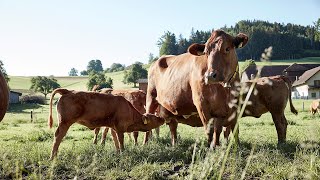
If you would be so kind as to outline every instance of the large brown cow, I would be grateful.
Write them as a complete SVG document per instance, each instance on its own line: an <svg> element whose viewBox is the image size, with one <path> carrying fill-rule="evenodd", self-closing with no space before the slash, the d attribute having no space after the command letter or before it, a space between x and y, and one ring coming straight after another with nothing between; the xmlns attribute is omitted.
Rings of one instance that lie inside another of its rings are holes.
<svg viewBox="0 0 320 180"><path fill-rule="evenodd" d="M291 82L287 77L283 76L273 76L271 77L265 77L257 79L257 83L255 87L256 93L252 93L249 99L251 103L246 106L244 113L242 117L248 116L252 116L258 118L263 114L267 112L270 112L277 130L278 140L279 143L286 141L287 120L284 114L284 111L288 101L289 100L290 109L293 114L298 114L297 110L293 106L291 98ZM177 121L173 121L169 124L171 132L171 137L175 143L177 125L178 121L180 123L187 124L194 127L202 127L201 121L197 115L193 115L184 120L181 118L177 118ZM232 121L231 126L224 128L224 134L227 139L228 135L229 137L230 129L234 128L235 123L237 118L236 114L236 110L233 106L233 108L230 112L229 121ZM253 80L239 84L246 90L243 95L243 101L246 96L248 88L250 87L253 82ZM221 124L221 126L217 128L217 132L214 137L214 141L219 144L220 133L224 124ZM231 102L235 97L230 94L228 101Z"/></svg>
<svg viewBox="0 0 320 180"><path fill-rule="evenodd" d="M4 117L8 107L9 101L9 92L7 83L1 71L0 72L0 123Z"/></svg>
<svg viewBox="0 0 320 180"><path fill-rule="evenodd" d="M52 92L50 103L50 111L48 121L49 127L51 128L53 123L52 114L52 100L56 93L58 93L62 95L57 105L57 109L59 121L58 127L55 133L55 137L51 154L51 160L57 154L58 148L63 138L72 124L77 123L81 124L91 129L98 127L105 126L112 128L117 134L120 145L120 147L117 146L117 140L113 134L115 145L117 149L124 149L123 143L124 137L124 132L142 131L146 132L163 124L164 120L152 114L147 114L143 115L133 107L131 103L121 96L114 96L110 94L106 94L93 92L71 91L64 89L57 89Z"/></svg>
<svg viewBox="0 0 320 180"><path fill-rule="evenodd" d="M313 100L310 106L310 111L312 115L314 115L318 112L320 116L320 111L319 113L320 109L320 100Z"/></svg>
<svg viewBox="0 0 320 180"><path fill-rule="evenodd" d="M240 34L235 37L233 37L221 30L217 30L212 32L211 36L205 44L194 44L190 46L187 53L176 56L164 56L151 65L148 75L148 84L146 106L146 113L154 113L159 103L163 107L165 116L166 120L169 121L176 116L189 115L197 111L208 136L208 146L212 141L213 128L207 128L209 120L218 117L226 117L229 109L227 104L220 102L225 102L224 92L220 95L219 91L223 92L224 90L223 86L217 82L228 83L237 72L238 66L238 59L236 53L236 49L245 45L249 38L244 34ZM146 141L148 136L146 136Z"/></svg>
<svg viewBox="0 0 320 180"><path fill-rule="evenodd" d="M142 114L146 113L145 112L145 110L146 94L141 90L116 90L109 88L105 88L98 91L101 93L108 93L110 94L122 96L127 100ZM105 144L106 136L108 132L109 128L107 126L103 131L101 140L101 144ZM97 138L100 130L100 126L99 128L95 128L94 132L95 134L93 143L95 144L97 143ZM134 140L135 144L137 145L138 132L133 132Z"/></svg>

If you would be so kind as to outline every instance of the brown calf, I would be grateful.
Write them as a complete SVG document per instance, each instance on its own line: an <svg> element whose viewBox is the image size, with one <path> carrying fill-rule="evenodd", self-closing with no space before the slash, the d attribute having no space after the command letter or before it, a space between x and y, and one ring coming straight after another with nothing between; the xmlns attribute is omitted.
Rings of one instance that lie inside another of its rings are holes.
<svg viewBox="0 0 320 180"><path fill-rule="evenodd" d="M57 109L59 121L58 127L56 131L51 155L52 160L57 153L58 148L63 138L72 124L77 123L81 124L91 129L103 126L111 127L117 134L120 145L119 147L116 139L114 139L115 145L117 149L123 150L124 132L142 131L146 132L163 124L164 120L152 114L147 114L143 115L133 107L131 103L121 96L114 96L110 94L106 94L93 92L71 91L59 88L53 91L50 101L50 111L48 121L49 127L51 128L53 123L52 114L52 101L55 94L58 93L62 95L57 105ZM114 132L113 136L115 136Z"/></svg>

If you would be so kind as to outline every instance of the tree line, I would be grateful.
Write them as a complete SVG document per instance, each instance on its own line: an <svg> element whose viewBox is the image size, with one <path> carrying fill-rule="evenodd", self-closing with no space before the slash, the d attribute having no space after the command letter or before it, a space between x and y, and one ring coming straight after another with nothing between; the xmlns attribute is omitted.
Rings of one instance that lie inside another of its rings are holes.
<svg viewBox="0 0 320 180"><path fill-rule="evenodd" d="M265 48L273 45L273 54L272 59L293 59L316 56L320 56L320 17L313 25L303 26L295 24L289 23L286 24L277 22L271 23L267 21L255 20L252 21L248 20L243 20L238 22L233 26L228 27L226 26L219 28L234 36L241 32L247 34L250 39L248 44L244 48L237 50L238 56L240 60L253 59L258 61ZM158 40L159 51L159 55L171 54L174 55L185 53L188 47L193 43L205 43L211 34L211 30L207 31L197 30L192 29L189 38L185 38L180 34L177 38L174 33L168 31Z"/></svg>

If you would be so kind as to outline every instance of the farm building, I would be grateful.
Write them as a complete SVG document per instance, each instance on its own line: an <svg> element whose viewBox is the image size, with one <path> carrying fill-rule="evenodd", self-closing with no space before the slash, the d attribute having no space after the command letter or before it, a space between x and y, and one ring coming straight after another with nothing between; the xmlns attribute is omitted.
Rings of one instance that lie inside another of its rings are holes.
<svg viewBox="0 0 320 180"><path fill-rule="evenodd" d="M22 93L14 91L11 91L10 89L9 102L11 104L15 104L20 102L19 98L22 94Z"/></svg>
<svg viewBox="0 0 320 180"><path fill-rule="evenodd" d="M148 83L148 79L138 79L139 89L139 90L143 90L146 94Z"/></svg>
<svg viewBox="0 0 320 180"><path fill-rule="evenodd" d="M292 97L295 98L303 98L316 99L320 98L320 66L317 67L306 71L299 77L300 78L293 83L293 88Z"/></svg>
<svg viewBox="0 0 320 180"><path fill-rule="evenodd" d="M299 64L295 63L291 65L285 65L267 66L263 66L261 70L261 77L275 76L278 75L285 75L293 82L299 79L300 76L302 76L302 74L308 70L315 68L319 66L319 64ZM254 78L257 73L257 66L255 65L251 65L242 73L241 77L241 81L243 82Z"/></svg>

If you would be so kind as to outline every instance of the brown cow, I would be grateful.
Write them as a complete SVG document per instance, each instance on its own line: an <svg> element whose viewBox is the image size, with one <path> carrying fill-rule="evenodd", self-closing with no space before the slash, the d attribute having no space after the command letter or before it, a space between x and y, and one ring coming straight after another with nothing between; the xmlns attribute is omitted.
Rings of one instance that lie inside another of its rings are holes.
<svg viewBox="0 0 320 180"><path fill-rule="evenodd" d="M7 83L1 71L0 72L0 123L4 117L6 112L8 108L9 102L9 91Z"/></svg>
<svg viewBox="0 0 320 180"><path fill-rule="evenodd" d="M108 93L110 94L122 96L127 100L142 114L146 113L145 112L145 110L146 94L141 90L116 90L109 88L105 88L100 90L100 93ZM109 128L107 126L103 131L102 137L101 140L101 144L105 144L106 136L108 132ZM95 128L94 132L95 134L93 143L95 144L97 143L97 138L100 130L100 126L99 128ZM138 132L133 132L134 140L135 144L137 145ZM129 136L130 138L130 133Z"/></svg>
<svg viewBox="0 0 320 180"><path fill-rule="evenodd" d="M291 113L298 114L292 103L291 96L291 82L287 77L283 76L273 76L271 77L266 77L257 79L257 83L254 90L257 90L257 94L251 94L249 100L251 104L246 106L245 111L242 117L248 116L252 116L257 118L266 112L270 112L272 116L274 124L275 124L278 136L278 143L284 142L286 138L287 120L284 114L284 111L289 99ZM176 128L177 129L178 122L189 125L195 127L201 127L202 125L201 121L198 115L193 115L184 120L182 117L176 119L176 121L172 121L169 123L173 145L176 140L177 136ZM227 118L232 122L228 128L224 128L224 134L226 138L229 136L230 130L234 128L237 119L235 106L233 106L229 116L233 118ZM223 124L221 124L220 129L218 126L217 131L214 135L214 141L219 145L219 140L220 134L222 130L222 126L226 126ZM240 84L247 90L253 82L253 80L246 82ZM230 94L228 101L231 102L235 97ZM242 97L245 98L248 92L245 92ZM234 90L236 88L231 88Z"/></svg>
<svg viewBox="0 0 320 180"><path fill-rule="evenodd" d="M197 111L208 136L208 146L212 141L213 128L207 128L209 120L218 117L226 117L229 109L225 101L224 93L220 94L218 93L225 91L223 87L219 82L228 83L236 73L238 66L238 59L236 53L236 49L245 45L249 38L244 34L240 34L235 37L233 37L221 30L217 30L212 32L211 36L205 44L193 44L188 49L188 53L175 56L164 56L151 65L148 75L148 84L146 106L146 113L154 113L159 103L164 108L163 114L167 122L176 116L189 115ZM145 136L145 142L148 136Z"/></svg>
<svg viewBox="0 0 320 180"><path fill-rule="evenodd" d="M119 148L117 139L115 139L115 134L113 134L115 145L117 149L123 150L124 148L123 142L124 138L124 132L142 131L146 132L163 124L164 120L152 114L147 114L143 115L133 107L131 103L127 101L124 97L94 92L70 91L66 89L60 89L60 88L53 91L50 101L50 110L48 122L50 129L53 123L52 114L52 101L55 94L58 93L62 95L57 105L57 109L59 121L58 127L55 133L55 137L51 154L51 160L57 154L58 148L63 138L66 134L70 126L74 123L79 123L91 129L98 127L105 126L112 128L117 134L120 145Z"/></svg>
<svg viewBox="0 0 320 180"><path fill-rule="evenodd" d="M320 109L320 100L313 100L310 106L310 111L312 115L314 115L318 112L320 116L320 111L319 113Z"/></svg>

